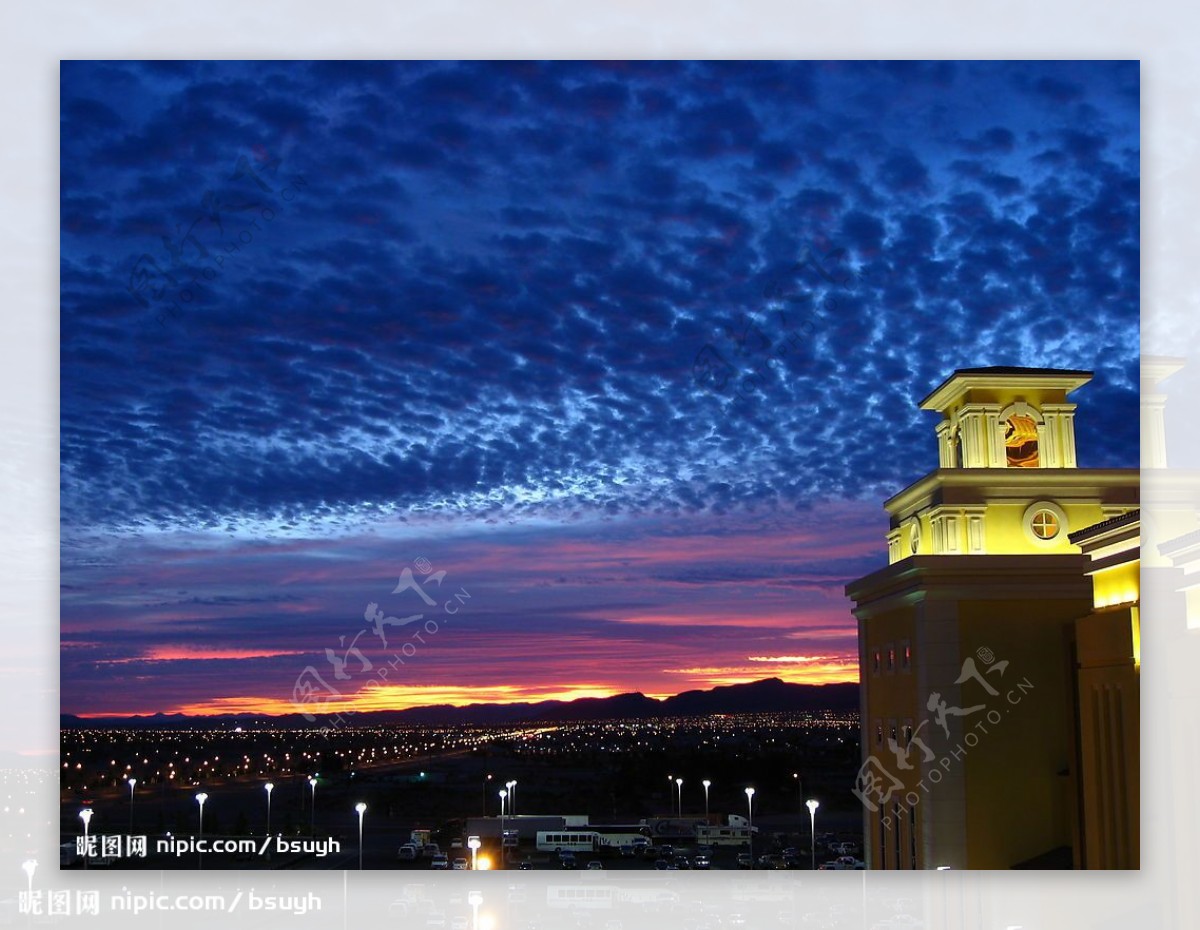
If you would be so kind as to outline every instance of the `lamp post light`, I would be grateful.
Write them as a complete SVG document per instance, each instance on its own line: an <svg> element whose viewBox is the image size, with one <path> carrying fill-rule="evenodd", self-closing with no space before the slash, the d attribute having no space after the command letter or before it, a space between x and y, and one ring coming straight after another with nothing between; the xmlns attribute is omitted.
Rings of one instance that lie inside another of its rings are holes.
<svg viewBox="0 0 1200 930"><path fill-rule="evenodd" d="M91 808L85 808L80 811L78 815L83 822L84 828L84 868L87 869L90 856L89 824L94 812Z"/></svg>
<svg viewBox="0 0 1200 930"><path fill-rule="evenodd" d="M799 814L802 822L803 815L804 799L802 783L799 773L793 773L793 777L797 783L798 795L800 802Z"/></svg>
<svg viewBox="0 0 1200 930"><path fill-rule="evenodd" d="M312 795L311 799L310 818L310 835L315 836L315 791L317 784L317 777L311 777L308 781L310 786Z"/></svg>
<svg viewBox="0 0 1200 930"><path fill-rule="evenodd" d="M481 838L477 835L468 836L467 845L471 851L472 861L471 866L472 870L478 870L478 851L481 846Z"/></svg>
<svg viewBox="0 0 1200 930"><path fill-rule="evenodd" d="M272 794L274 788L274 784L269 782L264 785L267 796L266 829L265 837L270 837L271 804Z"/></svg>
<svg viewBox="0 0 1200 930"><path fill-rule="evenodd" d="M671 793L671 786L674 782L674 776L669 774L667 777L668 785L668 789ZM674 805L672 801L672 807L671 812L673 816L674 813ZM670 795L673 797L673 793Z"/></svg>
<svg viewBox="0 0 1200 930"><path fill-rule="evenodd" d="M499 796L501 803L500 836L500 857L501 869L505 865L504 861L505 847L504 848L505 836L504 822L505 814L505 803L508 796L508 791L502 788L499 792Z"/></svg>
<svg viewBox="0 0 1200 930"><path fill-rule="evenodd" d="M704 788L705 800L705 816L707 821L709 815L709 790L712 783L707 778L701 782Z"/></svg>
<svg viewBox="0 0 1200 930"><path fill-rule="evenodd" d="M138 779L131 777L128 782L130 793L129 829L129 834L133 835L133 814L134 790Z"/></svg>
<svg viewBox="0 0 1200 930"><path fill-rule="evenodd" d="M363 870L363 826L364 816L367 806L364 802L359 802L355 805L355 809L358 814L359 840L359 869Z"/></svg>
<svg viewBox="0 0 1200 930"><path fill-rule="evenodd" d="M815 815L816 811L819 806L819 802L814 799L809 799L806 804L810 814L811 845L812 869L816 870L815 853Z"/></svg>
<svg viewBox="0 0 1200 930"><path fill-rule="evenodd" d="M756 790L753 787L744 788L748 804L749 851L751 863L752 870L755 866L753 855L753 798Z"/></svg>
<svg viewBox="0 0 1200 930"><path fill-rule="evenodd" d="M681 818L682 816L682 787L683 779L678 777L675 781L677 789L678 801L678 813Z"/></svg>
<svg viewBox="0 0 1200 930"><path fill-rule="evenodd" d="M483 803L482 816L487 817L487 804L486 800L488 789L488 784L493 780L493 775L489 773L485 778L482 786L483 794Z"/></svg>
<svg viewBox="0 0 1200 930"><path fill-rule="evenodd" d="M203 853L203 816L204 804L208 797L207 793L201 792L194 795L199 805L199 815L198 854L199 868L202 869Z"/></svg>
<svg viewBox="0 0 1200 930"><path fill-rule="evenodd" d="M37 860L30 859L22 862L22 868L27 877L28 883L28 899L30 902L30 913L32 913L32 885L33 877L38 865Z"/></svg>
<svg viewBox="0 0 1200 930"><path fill-rule="evenodd" d="M516 800L515 791L517 784L517 780L510 780L505 783L506 790L507 790L509 799L508 806L508 811L509 815L515 815L515 804Z"/></svg>

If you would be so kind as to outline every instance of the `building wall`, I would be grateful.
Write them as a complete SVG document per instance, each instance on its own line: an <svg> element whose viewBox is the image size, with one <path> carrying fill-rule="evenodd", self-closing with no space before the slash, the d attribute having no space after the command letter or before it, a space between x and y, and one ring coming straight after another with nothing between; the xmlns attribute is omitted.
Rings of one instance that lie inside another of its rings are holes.
<svg viewBox="0 0 1200 930"><path fill-rule="evenodd" d="M1083 823L1076 863L1079 868L1108 869L1139 869L1140 742L1138 738L1140 719L1139 666L1135 663L1137 632L1140 622L1138 607L1129 607L1095 612L1077 621L1074 629L1078 667L1079 758L1077 763L1079 803Z"/></svg>

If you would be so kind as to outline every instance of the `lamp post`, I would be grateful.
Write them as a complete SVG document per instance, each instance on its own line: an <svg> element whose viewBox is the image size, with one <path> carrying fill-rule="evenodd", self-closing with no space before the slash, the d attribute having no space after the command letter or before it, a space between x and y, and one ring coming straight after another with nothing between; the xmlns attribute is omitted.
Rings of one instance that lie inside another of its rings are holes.
<svg viewBox="0 0 1200 930"><path fill-rule="evenodd" d="M683 779L678 777L675 781L677 789L678 801L678 813L681 818L682 816L682 787Z"/></svg>
<svg viewBox="0 0 1200 930"><path fill-rule="evenodd" d="M709 816L709 789L711 785L711 780L706 779L702 781L703 789L704 787L705 801L705 816L707 820Z"/></svg>
<svg viewBox="0 0 1200 930"><path fill-rule="evenodd" d="M133 835L133 814L134 790L137 782L136 778L130 777L128 782L130 793L129 829L129 834Z"/></svg>
<svg viewBox="0 0 1200 930"><path fill-rule="evenodd" d="M482 786L483 794L483 803L482 816L486 817L486 810L487 806L486 799L488 788L488 784L493 780L493 775L489 773L485 778Z"/></svg>
<svg viewBox="0 0 1200 930"><path fill-rule="evenodd" d="M745 792L748 803L748 811L749 851L751 862L751 869L755 867L753 855L753 799L755 792L754 787L746 787Z"/></svg>
<svg viewBox="0 0 1200 930"><path fill-rule="evenodd" d="M84 868L87 869L90 856L89 824L94 812L89 808L84 808L79 813L79 818L83 821L84 829Z"/></svg>
<svg viewBox="0 0 1200 930"><path fill-rule="evenodd" d="M472 860L471 866L472 870L478 870L478 851L481 846L481 838L477 835L472 835L468 837L467 846L471 850Z"/></svg>
<svg viewBox="0 0 1200 930"><path fill-rule="evenodd" d="M809 799L806 804L810 814L811 845L812 869L816 870L815 853L815 815L816 811L819 806L819 802L814 799Z"/></svg>
<svg viewBox="0 0 1200 930"><path fill-rule="evenodd" d="M310 786L312 795L311 799L310 818L310 835L315 836L315 791L317 784L317 777L310 777L308 782Z"/></svg>
<svg viewBox="0 0 1200 930"><path fill-rule="evenodd" d="M515 815L515 800L516 802L515 792L517 781L515 780L510 780L505 783L506 790L507 790L509 799L508 806L508 811L509 815Z"/></svg>
<svg viewBox="0 0 1200 930"><path fill-rule="evenodd" d="M267 796L266 830L265 836L270 837L271 804L272 794L274 788L274 784L269 782L264 785Z"/></svg>
<svg viewBox="0 0 1200 930"><path fill-rule="evenodd" d="M367 806L364 802L359 802L355 805L355 809L358 814L359 840L359 869L363 870L363 824L364 816Z"/></svg>
<svg viewBox="0 0 1200 930"><path fill-rule="evenodd" d="M28 899L30 902L30 913L32 913L32 885L33 877L38 865L37 860L29 859L22 863L22 868L27 876L28 884Z"/></svg>
<svg viewBox="0 0 1200 930"><path fill-rule="evenodd" d="M199 820L198 853L199 868L202 869L203 853L203 814L204 804L208 797L207 793L201 792L194 795L199 805Z"/></svg>
<svg viewBox="0 0 1200 930"><path fill-rule="evenodd" d="M504 857L505 849L504 845L505 837L504 821L505 813L505 803L508 796L508 791L502 788L499 792L499 797L501 802L500 837L500 858L501 868L504 868Z"/></svg>
<svg viewBox="0 0 1200 930"><path fill-rule="evenodd" d="M804 802L802 783L799 773L793 773L793 777L797 783L798 795L800 802L799 814L802 822Z"/></svg>

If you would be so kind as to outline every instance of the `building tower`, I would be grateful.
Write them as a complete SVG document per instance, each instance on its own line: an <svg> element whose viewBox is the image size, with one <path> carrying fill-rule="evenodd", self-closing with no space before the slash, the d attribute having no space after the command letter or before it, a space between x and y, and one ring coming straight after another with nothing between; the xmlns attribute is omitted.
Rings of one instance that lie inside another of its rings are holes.
<svg viewBox="0 0 1200 930"><path fill-rule="evenodd" d="M1076 624L1096 611L1093 584L1095 547L1087 554L1072 536L1138 509L1138 470L1078 468L1071 393L1091 380L1091 372L1001 367L957 370L919 404L941 416L936 428L939 467L886 501L888 566L846 586L859 632L863 765L855 790L864 804L864 850L871 869L1010 868L1031 864L1082 865L1082 831Z"/></svg>

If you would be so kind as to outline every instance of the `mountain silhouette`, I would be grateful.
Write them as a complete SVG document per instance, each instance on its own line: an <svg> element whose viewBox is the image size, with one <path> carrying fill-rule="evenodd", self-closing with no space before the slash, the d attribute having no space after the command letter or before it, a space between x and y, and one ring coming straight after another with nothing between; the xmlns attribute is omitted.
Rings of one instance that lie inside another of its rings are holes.
<svg viewBox="0 0 1200 930"><path fill-rule="evenodd" d="M860 689L857 683L814 685L787 683L775 677L749 683L721 686L708 690L692 690L659 700L635 691L603 698L581 698L570 701L553 700L505 704L437 705L349 714L343 711L340 726L377 726L382 724L477 725L627 719L718 714L836 711L858 710ZM112 726L135 728L223 728L263 722L276 726L311 727L333 722L337 714L315 714L315 724L299 713L279 715L245 713L204 716L158 713L147 716L85 718L69 714L60 715L60 726L65 729Z"/></svg>

